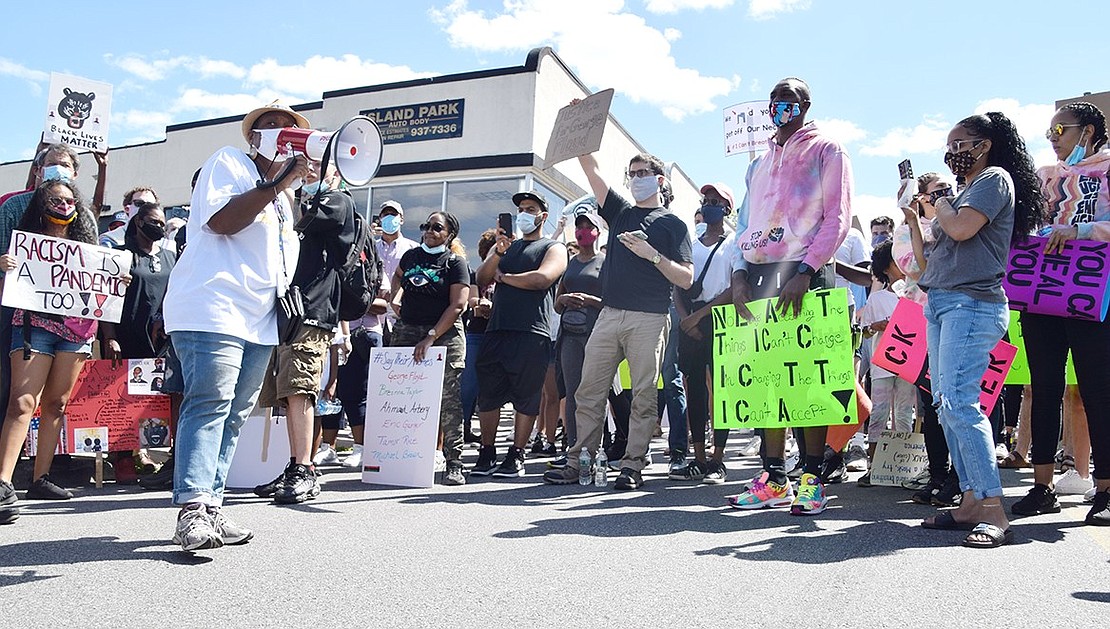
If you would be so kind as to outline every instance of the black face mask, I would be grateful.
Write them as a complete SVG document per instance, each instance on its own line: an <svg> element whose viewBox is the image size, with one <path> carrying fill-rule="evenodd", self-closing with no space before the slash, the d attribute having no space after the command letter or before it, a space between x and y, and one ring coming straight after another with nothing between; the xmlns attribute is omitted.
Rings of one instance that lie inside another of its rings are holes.
<svg viewBox="0 0 1110 629"><path fill-rule="evenodd" d="M965 177L971 170L977 159L971 155L971 149L957 153L946 152L944 159L945 163L956 177Z"/></svg>
<svg viewBox="0 0 1110 629"><path fill-rule="evenodd" d="M152 223L144 223L139 227L143 234L151 240L156 241L162 240L166 236L166 231L164 226Z"/></svg>

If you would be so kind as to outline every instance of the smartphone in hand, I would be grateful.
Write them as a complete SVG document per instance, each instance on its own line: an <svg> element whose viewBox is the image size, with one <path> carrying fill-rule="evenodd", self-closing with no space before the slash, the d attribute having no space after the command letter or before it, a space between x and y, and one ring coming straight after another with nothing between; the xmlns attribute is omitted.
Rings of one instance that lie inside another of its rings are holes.
<svg viewBox="0 0 1110 629"><path fill-rule="evenodd" d="M635 231L626 232L630 235L641 240L645 241L649 240L647 234L642 230L633 230Z"/></svg>
<svg viewBox="0 0 1110 629"><path fill-rule="evenodd" d="M512 236L514 229L514 216L510 213L500 213L498 216L498 227L508 236Z"/></svg>

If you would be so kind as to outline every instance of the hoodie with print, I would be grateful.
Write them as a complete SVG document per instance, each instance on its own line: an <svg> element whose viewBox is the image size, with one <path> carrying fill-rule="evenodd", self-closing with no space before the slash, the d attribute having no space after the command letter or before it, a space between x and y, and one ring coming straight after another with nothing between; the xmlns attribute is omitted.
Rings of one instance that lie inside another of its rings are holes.
<svg viewBox="0 0 1110 629"><path fill-rule="evenodd" d="M847 234L851 220L851 167L847 154L837 142L820 133L813 123L807 123L780 147L773 138L768 139L769 151L750 163L746 177L747 191L738 214L738 229L747 224L736 240L742 259L748 263L761 264L789 261L803 262L816 269L831 261Z"/></svg>
<svg viewBox="0 0 1110 629"><path fill-rule="evenodd" d="M1060 160L1055 164L1039 168L1037 172L1042 184L1042 192L1046 198L1047 215L1052 225L1077 225L1079 230L1079 238L1110 241L1110 151L1104 149L1070 167Z"/></svg>

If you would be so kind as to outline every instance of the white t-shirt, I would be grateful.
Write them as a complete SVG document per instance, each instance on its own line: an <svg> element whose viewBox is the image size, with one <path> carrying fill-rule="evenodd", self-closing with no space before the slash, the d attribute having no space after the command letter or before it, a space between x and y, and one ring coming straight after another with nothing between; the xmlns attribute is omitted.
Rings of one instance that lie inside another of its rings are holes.
<svg viewBox="0 0 1110 629"><path fill-rule="evenodd" d="M865 326L880 321L889 320L899 300L899 295L893 291L884 289L872 292L866 303L859 311L860 323ZM894 373L877 366L872 361L870 371L872 379L894 377Z"/></svg>
<svg viewBox="0 0 1110 629"><path fill-rule="evenodd" d="M850 265L857 266L864 262L869 262L871 258L869 244L859 229L851 228L834 256L837 261ZM848 300L849 306L854 306L856 302L854 293L865 294L865 287L855 285L840 275L835 273L835 287L840 288L848 288Z"/></svg>
<svg viewBox="0 0 1110 629"><path fill-rule="evenodd" d="M188 245L171 274L164 306L165 327L168 332L195 331L228 334L256 344L276 345L278 341L275 304L279 289L283 293L295 270L299 251L299 241L293 229L294 222L287 197L283 196L266 206L247 227L232 235L217 234L208 227L207 222L234 197L254 189L260 176L254 163L238 148L224 147L211 156L202 168L192 198L191 217L186 226ZM284 248L285 272L281 268Z"/></svg>
<svg viewBox="0 0 1110 629"><path fill-rule="evenodd" d="M697 301L708 302L730 288L730 282L732 267L730 256L736 248L735 243L736 233L729 233L710 261L709 268L702 282L703 289L700 295L693 297ZM692 238L692 251L694 275L694 281L700 276L710 254L716 246L715 242L709 246L704 245L700 239Z"/></svg>

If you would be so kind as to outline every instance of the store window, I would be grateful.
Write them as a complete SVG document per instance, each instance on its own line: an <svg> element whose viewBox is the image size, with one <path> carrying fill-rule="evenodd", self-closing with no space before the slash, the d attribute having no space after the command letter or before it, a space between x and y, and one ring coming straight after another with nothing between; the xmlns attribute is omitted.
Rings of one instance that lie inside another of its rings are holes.
<svg viewBox="0 0 1110 629"><path fill-rule="evenodd" d="M566 201L553 191L545 186L537 180L534 184L534 190L543 195L548 202L549 210L548 218L544 226L544 235L555 238L554 232L560 217L561 217L566 206ZM573 239L573 225L571 225L569 231Z"/></svg>
<svg viewBox="0 0 1110 629"><path fill-rule="evenodd" d="M513 177L471 181L453 181L447 183L447 195L446 208L460 220L460 237L467 250L468 257L472 265L480 264L477 251L477 243L482 233L487 229L496 227L498 214L504 212L516 213L516 209L512 201L512 195L520 190L522 177Z"/></svg>
<svg viewBox="0 0 1110 629"><path fill-rule="evenodd" d="M372 188L369 212L372 218L379 213L381 204L390 200L398 202L403 208L404 216L403 235L413 240L419 240L420 236L418 226L423 223L432 212L441 210L443 197L443 182L382 186L376 186Z"/></svg>

